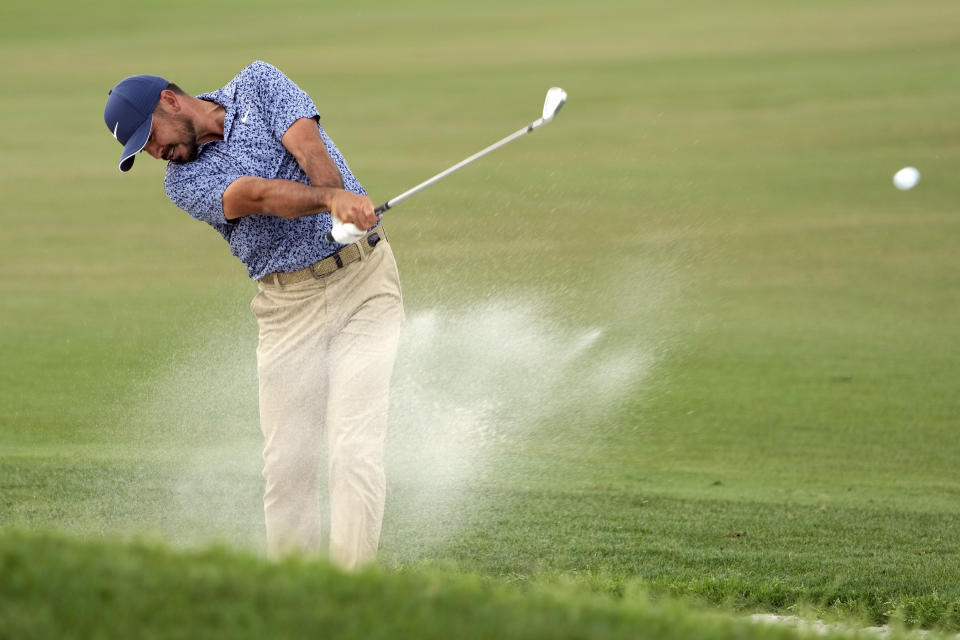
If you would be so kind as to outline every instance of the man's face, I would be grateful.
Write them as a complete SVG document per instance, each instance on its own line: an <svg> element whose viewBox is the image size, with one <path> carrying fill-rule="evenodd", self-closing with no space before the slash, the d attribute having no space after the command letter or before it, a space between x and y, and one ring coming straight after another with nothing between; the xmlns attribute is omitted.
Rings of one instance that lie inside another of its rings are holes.
<svg viewBox="0 0 960 640"><path fill-rule="evenodd" d="M168 114L161 105L154 113L150 136L143 150L155 158L181 163L190 162L196 159L198 151L195 128L191 120L182 113Z"/></svg>

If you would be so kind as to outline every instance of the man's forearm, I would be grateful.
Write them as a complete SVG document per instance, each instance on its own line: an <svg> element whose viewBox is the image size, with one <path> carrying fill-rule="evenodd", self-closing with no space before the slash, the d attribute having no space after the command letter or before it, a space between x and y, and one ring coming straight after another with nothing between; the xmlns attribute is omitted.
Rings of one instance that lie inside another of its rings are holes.
<svg viewBox="0 0 960 640"><path fill-rule="evenodd" d="M326 145L315 118L302 118L295 121L288 129L280 141L284 146L294 157L299 165L307 175L313 185L337 188L344 188L343 180L338 168L329 155Z"/></svg>
<svg viewBox="0 0 960 640"><path fill-rule="evenodd" d="M228 220L251 215L269 215L286 218L295 218L329 211L337 189L329 187L308 185L290 180L243 177L238 179L228 187L223 196L224 213Z"/></svg>
<svg viewBox="0 0 960 640"><path fill-rule="evenodd" d="M342 177L340 173L327 154L325 150L321 149L308 153L297 159L298 163L310 179L312 185L317 186L343 189L344 185Z"/></svg>
<svg viewBox="0 0 960 640"><path fill-rule="evenodd" d="M328 211L337 219L345 223L351 223L364 230L376 224L378 218L372 201L366 196L335 188L309 185L285 179L269 179L245 176L236 180L228 186L223 195L223 211L226 218L232 220L251 215L268 215L291 219Z"/></svg>

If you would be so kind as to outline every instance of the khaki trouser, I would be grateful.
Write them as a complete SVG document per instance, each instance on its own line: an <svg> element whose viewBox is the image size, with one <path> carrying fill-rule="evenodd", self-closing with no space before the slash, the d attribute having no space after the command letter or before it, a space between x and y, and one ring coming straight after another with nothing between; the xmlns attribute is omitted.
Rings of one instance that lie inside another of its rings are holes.
<svg viewBox="0 0 960 640"><path fill-rule="evenodd" d="M327 439L330 507L330 557L349 570L374 559L379 543L386 490L382 450L387 428L388 392L403 314L400 286L394 256L388 243L382 240L369 254L323 278L284 285L262 283L250 307L259 323L258 370L261 426L265 439L263 474L266 482L264 504L268 551L273 558L289 552L318 553L320 542L320 498L317 475L323 442Z"/></svg>

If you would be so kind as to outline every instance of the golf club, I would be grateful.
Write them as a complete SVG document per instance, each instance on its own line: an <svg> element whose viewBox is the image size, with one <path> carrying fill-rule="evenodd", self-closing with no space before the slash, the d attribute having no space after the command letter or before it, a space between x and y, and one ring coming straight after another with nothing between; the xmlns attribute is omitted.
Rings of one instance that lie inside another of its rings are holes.
<svg viewBox="0 0 960 640"><path fill-rule="evenodd" d="M542 117L528 125L432 177L376 207L375 212L379 215L411 196L430 186L483 156L552 121L566 101L567 95L563 89L558 87L548 89L543 107ZM353 242L363 236L365 232L360 230L351 223L342 223L333 217L333 227L331 232L327 234L327 241L345 244Z"/></svg>

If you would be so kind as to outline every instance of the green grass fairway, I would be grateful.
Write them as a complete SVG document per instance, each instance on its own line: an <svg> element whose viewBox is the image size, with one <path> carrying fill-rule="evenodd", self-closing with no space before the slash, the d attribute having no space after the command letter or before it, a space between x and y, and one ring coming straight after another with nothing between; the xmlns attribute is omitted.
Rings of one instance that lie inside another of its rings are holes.
<svg viewBox="0 0 960 640"><path fill-rule="evenodd" d="M289 595L301 583L319 599L342 578L316 565L271 566L256 559L263 547L254 321L247 307L256 289L217 234L176 209L162 194L163 164L143 155L129 175L116 171L120 149L101 121L106 91L127 74L160 73L192 93L219 88L253 59L269 60L313 95L327 129L374 200L382 202L537 118L548 87L565 87L570 99L556 121L396 207L385 219L401 270L408 319L392 392L388 504L380 566L348 586L397 617L417 610L416 625L344 627L344 633L368 637L430 637L437 599L468 599L481 609L470 621L477 637L505 636L502 619L523 620L524 601L533 603L528 636L615 637L642 623L673 629L652 637L754 637L728 617L761 611L960 632L960 84L960 4L952 0L650 0L343 3L335 8L298 0L276 8L247 1L140 5L43 0L0 7L0 193L0 563L0 637L42 637L63 628L66 611L43 604L53 587L38 574L7 580L36 555L45 575L61 575L81 593L85 566L95 591L102 576L143 572L145 594L241 589L251 629L269 600L251 586L268 573ZM923 175L911 192L893 189L893 172L911 164ZM731 630L701 631L717 608ZM313 618L347 624L333 607ZM219 637L249 637L232 622ZM156 635L176 633L157 617ZM174 583L166 566L185 568Z"/></svg>
<svg viewBox="0 0 960 640"><path fill-rule="evenodd" d="M638 592L621 601L583 593L565 584L540 585L523 591L486 579L435 570L403 574L367 571L357 576L340 574L326 565L292 562L276 565L220 549L177 554L149 545L80 544L57 538L5 536L0 540L0 564L6 579L0 583L0 638L121 638L132 637L209 638L292 638L315 637L354 638L517 638L624 639L789 640L806 637L795 629L760 625L669 602L652 602ZM851 637L838 631L826 635L827 639Z"/></svg>

